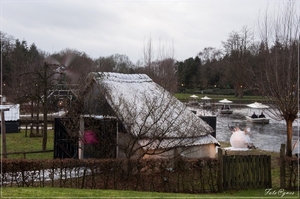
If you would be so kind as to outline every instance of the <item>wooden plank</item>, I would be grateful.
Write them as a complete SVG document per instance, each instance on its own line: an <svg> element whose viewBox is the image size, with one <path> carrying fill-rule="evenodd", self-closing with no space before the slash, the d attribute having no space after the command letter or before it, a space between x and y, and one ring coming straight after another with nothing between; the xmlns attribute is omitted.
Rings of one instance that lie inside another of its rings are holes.
<svg viewBox="0 0 300 199"><path fill-rule="evenodd" d="M232 176L231 174L232 177L231 182L231 187L234 188L235 188L236 176L236 159L234 155L232 158L231 165L231 169L232 167L231 172Z"/></svg>
<svg viewBox="0 0 300 199"><path fill-rule="evenodd" d="M226 190L228 189L228 173L227 169L228 165L227 158L228 160L228 156L223 156L223 172L224 170L223 175L223 189Z"/></svg>
<svg viewBox="0 0 300 199"><path fill-rule="evenodd" d="M240 185L240 174L241 176L240 169L240 156L236 156L236 178L235 183L237 188L238 187L239 189Z"/></svg>
<svg viewBox="0 0 300 199"><path fill-rule="evenodd" d="M231 167L233 169L229 170L231 171L232 180L231 178L231 187L234 188L236 187L236 159L234 155L232 158Z"/></svg>
<svg viewBox="0 0 300 199"><path fill-rule="evenodd" d="M247 156L243 156L242 169L243 172L242 175L243 173L242 178L243 180L242 187L245 188L247 187L247 173L248 175L247 163L248 161Z"/></svg>
<svg viewBox="0 0 300 199"><path fill-rule="evenodd" d="M267 160L267 156L264 156L263 163L263 168L264 172L263 175L263 187L266 188L267 188L268 180L268 169Z"/></svg>
<svg viewBox="0 0 300 199"><path fill-rule="evenodd" d="M248 172L245 172L245 187L248 187L249 185L249 178L250 174L249 169L249 161L250 163L249 158L247 155L245 159L246 160L245 163L245 170Z"/></svg>
<svg viewBox="0 0 300 199"><path fill-rule="evenodd" d="M257 187L261 186L260 185L260 175L261 173L260 168L261 170L260 163L260 156L258 155L259 156L255 156L256 162L255 160L256 166L255 164L256 170L256 178L254 182L255 182L254 188Z"/></svg>
<svg viewBox="0 0 300 199"><path fill-rule="evenodd" d="M228 189L229 179L228 171L229 173L228 169L230 166L228 159L229 158L228 156L224 156L223 159L223 171L224 169L223 176L223 181L224 189L226 190Z"/></svg>
<svg viewBox="0 0 300 199"><path fill-rule="evenodd" d="M237 174L236 178L237 176L236 181L236 186L239 188L241 188L242 184L241 185L242 181L241 176L242 175L241 166L241 157L243 156L237 156L236 159L236 167L237 165L236 170Z"/></svg>
<svg viewBox="0 0 300 199"><path fill-rule="evenodd" d="M223 150L220 148L218 148L218 154L219 166L218 181L218 189L221 193L223 190L223 177L224 179L223 175L224 171L223 170Z"/></svg>
<svg viewBox="0 0 300 199"><path fill-rule="evenodd" d="M256 156L252 156L252 160L253 164L252 165L253 169L252 167L253 173L253 178L251 179L252 181L252 187L255 187L256 185L257 175L256 160Z"/></svg>
<svg viewBox="0 0 300 199"><path fill-rule="evenodd" d="M251 184L252 173L251 170L252 170L251 163L251 157L249 156L247 156L247 164L248 162L247 167L247 178L248 176L247 181L247 186L250 186Z"/></svg>
<svg viewBox="0 0 300 199"><path fill-rule="evenodd" d="M230 189L231 187L231 169L230 169L232 165L231 166L232 160L231 162L230 156L228 156L227 163L227 188Z"/></svg>
<svg viewBox="0 0 300 199"><path fill-rule="evenodd" d="M255 182L254 188L255 187L259 187L260 185L260 172L261 174L260 169L261 169L260 164L260 156L254 156L256 160L255 162L256 164L256 177L254 182Z"/></svg>

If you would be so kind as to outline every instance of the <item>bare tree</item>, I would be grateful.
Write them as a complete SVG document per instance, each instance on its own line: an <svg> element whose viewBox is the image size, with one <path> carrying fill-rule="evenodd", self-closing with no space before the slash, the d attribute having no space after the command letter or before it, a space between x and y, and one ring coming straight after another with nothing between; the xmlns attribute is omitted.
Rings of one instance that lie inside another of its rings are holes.
<svg viewBox="0 0 300 199"><path fill-rule="evenodd" d="M226 70L225 66L222 67L223 64L222 64L221 60L223 56L223 54L221 50L211 47L205 47L203 50L198 53L198 55L201 61L202 65L200 68L200 72L197 76L201 78L200 84L202 88L204 88L210 86L216 86L218 87L222 85L227 85L230 80L230 78Z"/></svg>
<svg viewBox="0 0 300 199"><path fill-rule="evenodd" d="M160 40L156 51L154 47L151 37L145 45L144 44L143 55L144 68L141 72L146 74L155 82L164 88L171 92L175 92L177 88L176 64L174 56L174 48L173 43L171 46L163 45Z"/></svg>
<svg viewBox="0 0 300 199"><path fill-rule="evenodd" d="M34 116L34 111L36 111L36 134L33 133L33 124L31 127L30 136L34 136L39 134L39 126L38 128L39 120L39 113L40 109L39 106L41 102L41 98L40 97L42 94L40 79L37 75L34 75L43 63L44 58L44 54L38 51L35 45L33 43L28 49L26 41L19 42L21 41L16 40L15 46L13 50L10 55L9 59L11 64L10 76L12 77L13 81L8 81L6 90L11 94L9 96L11 101L16 102L21 104L31 102L31 119L33 122Z"/></svg>
<svg viewBox="0 0 300 199"><path fill-rule="evenodd" d="M203 50L198 53L198 57L200 58L203 65L213 60L221 60L221 59L223 56L221 50L211 47L205 47Z"/></svg>
<svg viewBox="0 0 300 199"><path fill-rule="evenodd" d="M32 107L31 106L32 120L33 118L33 107L34 103L37 107L36 110L37 130L37 134L39 134L39 119L40 103L43 108L43 118L44 124L42 145L42 149L46 151L47 139L47 127L48 99L49 89L54 85L53 83L55 71L52 64L47 63L44 58L45 56L44 52L39 52L34 44L28 49L25 40L21 43L17 41L14 56L11 60L14 62L13 67L12 74L15 78L11 85L11 89L13 89L15 94L14 101L21 103L31 101ZM30 135L33 136L32 130Z"/></svg>
<svg viewBox="0 0 300 199"><path fill-rule="evenodd" d="M292 135L293 123L297 117L299 100L299 39L299 31L300 25L299 10L297 11L297 1L288 1L284 6L279 8L277 13L266 14L264 18L260 23L260 30L261 40L260 55L261 64L256 72L257 85L262 94L265 96L272 108L271 111L275 118L281 120L285 120L287 128L286 133L286 156L292 156Z"/></svg>
<svg viewBox="0 0 300 199"><path fill-rule="evenodd" d="M234 84L235 96L242 98L244 93L244 89L247 84L247 82L251 80L251 74L249 75L251 67L251 61L250 63L251 55L251 47L253 44L253 34L247 27L243 27L241 31L239 32L234 31L230 33L229 37L226 42L222 42L227 56L223 59L226 60L229 71L227 73L233 81ZM238 70L238 75L236 74Z"/></svg>
<svg viewBox="0 0 300 199"><path fill-rule="evenodd" d="M97 71L106 72L116 72L129 74L127 73L133 73L134 68L135 68L134 64L132 63L126 55L115 54L108 57L100 57L94 61L96 68Z"/></svg>

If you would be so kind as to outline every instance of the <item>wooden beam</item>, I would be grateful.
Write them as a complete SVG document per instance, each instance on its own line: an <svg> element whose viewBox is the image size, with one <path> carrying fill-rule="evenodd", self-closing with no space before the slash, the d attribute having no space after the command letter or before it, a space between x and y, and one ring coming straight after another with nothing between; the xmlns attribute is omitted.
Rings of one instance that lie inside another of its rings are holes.
<svg viewBox="0 0 300 199"><path fill-rule="evenodd" d="M1 130L2 146L2 153L4 154L3 157L3 158L7 158L6 152L7 154L6 141L6 133L5 120L5 116L4 111L9 111L9 108L0 108L1 114Z"/></svg>

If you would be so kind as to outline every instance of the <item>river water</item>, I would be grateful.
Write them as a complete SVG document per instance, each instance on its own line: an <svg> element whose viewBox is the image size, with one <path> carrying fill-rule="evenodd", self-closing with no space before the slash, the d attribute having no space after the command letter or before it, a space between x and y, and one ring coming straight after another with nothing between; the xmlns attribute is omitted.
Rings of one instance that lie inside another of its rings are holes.
<svg viewBox="0 0 300 199"><path fill-rule="evenodd" d="M254 145L260 149L268 151L274 151L279 152L282 143L286 144L286 125L285 121L278 121L272 118L268 112L269 111L264 111L264 115L268 118L270 118L270 124L254 124L250 122L246 121L245 115L252 116L254 108L251 110L250 108L241 106L231 106L232 114L217 114L218 110L212 112L208 110L200 109L198 105L198 107L190 107L190 109L196 111L198 115L206 116L217 115L216 122L216 140L223 142L230 142L230 138L232 133L227 126L233 126L238 127L243 130L246 128L250 131L250 138ZM293 151L293 154L300 153L300 148L298 143L300 128L300 123L299 119L294 121L293 126L293 140L292 145L296 144ZM255 113L259 115L261 113L259 110Z"/></svg>
<svg viewBox="0 0 300 199"><path fill-rule="evenodd" d="M255 146L263 150L271 151L275 151L280 152L280 146L282 143L286 144L286 125L285 121L278 121L271 118L267 111L264 112L267 118L270 118L270 124L254 124L250 122L246 121L245 115L252 115L253 111L249 110L249 108L232 108L234 114L220 114L217 116L216 133L216 139L219 141L230 142L231 132L227 126L236 126L242 129L248 128L250 131L250 137ZM297 141L299 138L300 123L299 120L295 120L293 124L293 142L292 144L296 143L292 154L299 153L299 144L297 144ZM260 112L256 112L256 114L260 114Z"/></svg>

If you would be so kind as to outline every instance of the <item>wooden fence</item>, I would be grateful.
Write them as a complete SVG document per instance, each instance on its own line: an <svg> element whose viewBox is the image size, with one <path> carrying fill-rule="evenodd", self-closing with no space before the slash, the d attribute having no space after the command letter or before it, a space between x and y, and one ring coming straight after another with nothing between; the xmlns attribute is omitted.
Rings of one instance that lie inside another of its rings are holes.
<svg viewBox="0 0 300 199"><path fill-rule="evenodd" d="M6 157L9 155L18 155L23 154L23 158L26 159L26 154L42 153L47 153L54 152L54 150L43 150L39 151L29 151L15 152L1 153L0 155Z"/></svg>
<svg viewBox="0 0 300 199"><path fill-rule="evenodd" d="M170 171L162 166L157 166L158 159L154 161L155 172L148 170L150 171L137 172L133 177L131 183L138 179L142 179L143 175L151 178L152 182L146 181L154 185L164 179L168 180L162 182L165 187L159 186L161 188L153 189L154 188L144 190L143 186L148 187L147 183L142 185L141 190L154 191L164 191L189 192L188 190L199 193L210 192L221 192L226 190L230 190L254 188L272 188L271 169L271 156L267 155L225 155L219 147L218 155L218 159L206 160L208 159L185 160L180 162L180 167L176 167L174 171ZM114 182L120 181L119 176L122 172L117 175L114 172L110 173L110 171L115 171L115 169L111 169L111 163L107 163L106 161L115 161L121 164L122 160L107 159L103 162L108 165L109 171L104 173L107 179L110 179ZM97 159L85 160L77 160L68 158L66 161L75 161L78 168L79 163L87 161L102 161ZM50 168L65 169L62 167L64 161L60 159L56 159L56 161L63 161L56 164L58 165ZM140 162L148 167L139 167L135 170L149 168L149 160L145 160ZM24 160L26 157L26 153L35 153L33 152L15 152L10 154L22 153L24 156ZM101 166L97 171L101 171L105 167ZM142 182L137 182L136 187L140 186ZM168 167L169 167L167 163L161 164ZM30 163L30 160L27 164L34 164L34 161ZM94 169L95 166L90 166L91 170ZM159 172L155 171L158 169L163 169ZM52 150L42 152L54 152ZM6 177L8 183L10 178ZM92 188L97 188L93 184ZM43 151L34 151L38 153ZM101 164L95 162L98 166ZM162 161L169 161L167 160L159 160ZM87 164L84 164L87 169ZM42 168L37 170L43 170ZM10 175L9 173L4 175Z"/></svg>
<svg viewBox="0 0 300 199"><path fill-rule="evenodd" d="M220 165L219 176L218 183L219 190L243 189L248 188L268 188L272 187L271 170L271 156L267 155L223 155L222 149L219 149L218 153Z"/></svg>

